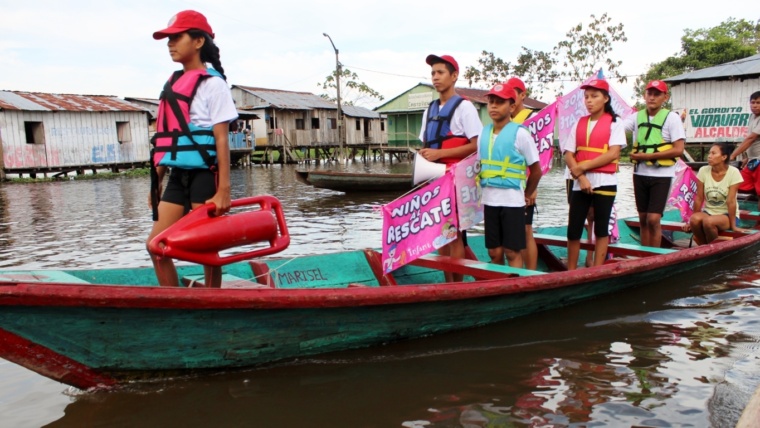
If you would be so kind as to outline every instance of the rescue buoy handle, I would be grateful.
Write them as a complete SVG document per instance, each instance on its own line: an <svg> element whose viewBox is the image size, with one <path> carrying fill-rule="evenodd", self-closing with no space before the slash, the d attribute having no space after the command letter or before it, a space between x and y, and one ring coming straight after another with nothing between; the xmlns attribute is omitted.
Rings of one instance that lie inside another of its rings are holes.
<svg viewBox="0 0 760 428"><path fill-rule="evenodd" d="M230 213L220 216L213 215L217 207L211 202L192 211L155 237L148 245L150 252L156 255L188 261L210 266L219 266L272 254L285 250L289 246L290 238L281 204L278 199L270 195L260 195L231 201L231 208L259 205L259 209ZM264 242L268 242L270 246L221 257L218 252L232 248Z"/></svg>

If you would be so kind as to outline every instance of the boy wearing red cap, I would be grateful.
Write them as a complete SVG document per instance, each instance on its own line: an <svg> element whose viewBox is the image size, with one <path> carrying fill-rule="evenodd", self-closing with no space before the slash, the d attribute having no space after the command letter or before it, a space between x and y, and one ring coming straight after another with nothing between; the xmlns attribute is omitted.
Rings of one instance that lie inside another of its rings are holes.
<svg viewBox="0 0 760 428"><path fill-rule="evenodd" d="M646 108L627 118L625 125L627 131L632 131L634 143L630 157L634 165L633 185L637 209L641 226L640 231L641 243L646 246L661 247L661 220L670 191L671 183L675 175L675 163L684 151L685 133L679 115L662 107L669 98L667 83L655 79L647 84L644 97Z"/></svg>
<svg viewBox="0 0 760 428"><path fill-rule="evenodd" d="M760 165L760 91L756 91L750 97L750 107L752 115L749 122L748 131L748 135L730 155L730 160L734 160L741 154L746 152L747 161L741 171L743 182L738 189L742 192L755 192L755 194L760 195L760 168L757 167ZM760 210L760 198L758 201L758 210Z"/></svg>
<svg viewBox="0 0 760 428"><path fill-rule="evenodd" d="M507 85L498 84L487 93L488 112L494 124L485 126L478 140L478 153L481 163L480 182L482 189L482 202L484 206L485 232L485 240L491 262L504 265L505 256L508 264L513 267L523 267L521 252L526 247L526 205L534 205L536 189L542 174L540 166L538 150L530 133L527 129L511 120L518 96L513 88Z"/></svg>
<svg viewBox="0 0 760 428"><path fill-rule="evenodd" d="M429 161L451 165L477 151L477 138L483 128L477 111L472 103L456 94L455 85L458 78L459 69L458 64L454 58L448 55L429 55L426 59L426 63L431 66L431 73L433 85L439 94L439 99L432 102L424 112L420 137L424 146L418 153ZM459 258L465 258L465 244L460 231L455 240L438 250L443 255ZM463 275L445 272L446 281L462 281Z"/></svg>
<svg viewBox="0 0 760 428"><path fill-rule="evenodd" d="M537 246L533 234L533 220L536 209L535 200L537 196L537 190L529 199L534 202L526 205L525 210L526 247L521 253L526 268L535 270L537 268L538 256ZM514 89L516 96L513 113L511 115L511 120L518 124L522 124L527 120L535 115L537 112L524 106L524 100L527 95L526 87L523 81L516 77L511 77L506 84Z"/></svg>

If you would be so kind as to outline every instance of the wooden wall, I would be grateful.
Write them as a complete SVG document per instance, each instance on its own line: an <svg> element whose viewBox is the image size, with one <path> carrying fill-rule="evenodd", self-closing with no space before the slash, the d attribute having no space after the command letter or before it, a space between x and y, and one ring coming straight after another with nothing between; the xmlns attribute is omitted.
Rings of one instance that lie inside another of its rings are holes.
<svg viewBox="0 0 760 428"><path fill-rule="evenodd" d="M754 92L760 90L760 78L753 79L737 80L704 81L672 84L671 89L671 103L674 111L682 113L686 134L686 143L740 142L748 133L748 122L751 115L749 104L750 95Z"/></svg>
<svg viewBox="0 0 760 428"><path fill-rule="evenodd" d="M41 169L71 166L82 166L142 162L147 162L149 157L148 114L143 112L62 112L4 110L0 112L0 129L4 170L37 168ZM25 124L31 122L42 123L41 127L37 126L37 144L28 144ZM119 143L118 139L117 122L127 122L131 141Z"/></svg>

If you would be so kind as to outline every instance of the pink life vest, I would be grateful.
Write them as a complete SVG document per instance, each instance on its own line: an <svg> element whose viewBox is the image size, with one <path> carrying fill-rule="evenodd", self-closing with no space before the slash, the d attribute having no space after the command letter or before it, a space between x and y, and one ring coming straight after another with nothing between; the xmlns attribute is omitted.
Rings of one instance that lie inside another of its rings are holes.
<svg viewBox="0 0 760 428"><path fill-rule="evenodd" d="M215 69L193 70L185 72L181 70L174 72L163 88L160 98L156 127L156 131L151 141L154 146L152 156L153 166L166 166L190 169L205 169L216 165L216 146L212 128L203 128L190 123L190 107L197 90L202 81L212 76L221 76Z"/></svg>

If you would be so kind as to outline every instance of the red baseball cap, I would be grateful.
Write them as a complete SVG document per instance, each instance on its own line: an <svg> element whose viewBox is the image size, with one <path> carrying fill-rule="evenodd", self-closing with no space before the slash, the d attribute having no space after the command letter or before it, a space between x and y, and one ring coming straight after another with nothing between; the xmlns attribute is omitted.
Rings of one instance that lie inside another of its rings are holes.
<svg viewBox="0 0 760 428"><path fill-rule="evenodd" d="M174 34L178 34L190 30L195 29L203 31L209 34L214 39L214 34L205 16L198 12L191 10L186 10L178 13L171 18L167 28L153 33L153 38L157 40L162 39Z"/></svg>
<svg viewBox="0 0 760 428"><path fill-rule="evenodd" d="M526 88L524 82L520 79L516 77L513 77L508 80L506 84L512 87L512 88L519 89L523 92L526 92Z"/></svg>
<svg viewBox="0 0 760 428"><path fill-rule="evenodd" d="M505 100L508 99L512 99L513 101L517 99L517 95L515 91L513 86L511 86L507 83L503 84L498 84L493 87L486 95L492 95L501 98Z"/></svg>
<svg viewBox="0 0 760 428"><path fill-rule="evenodd" d="M595 79L590 81L590 82L586 84L581 86L580 89L585 89L592 88L596 89L603 90L606 92L609 92L609 85L607 81L603 79Z"/></svg>
<svg viewBox="0 0 760 428"><path fill-rule="evenodd" d="M663 81L659 80L653 80L648 83L645 89L645 90L652 89L658 90L658 91L666 93L668 92L668 88L667 84Z"/></svg>
<svg viewBox="0 0 760 428"><path fill-rule="evenodd" d="M427 56L426 61L427 64L430 65L437 62L445 62L452 65L454 67L455 71L459 72L459 67L457 62L452 56L448 55L437 56L437 55L432 54Z"/></svg>

